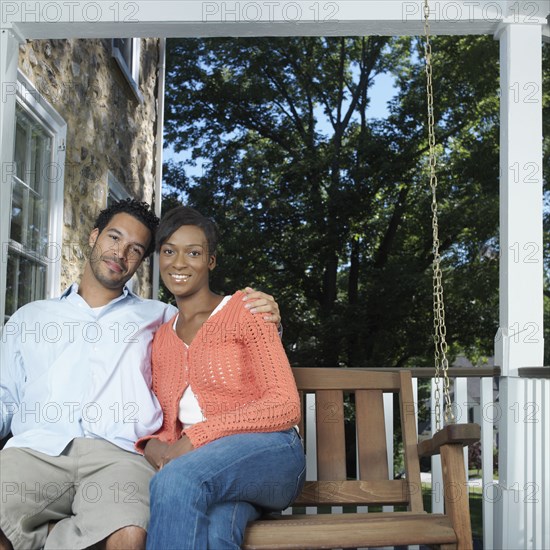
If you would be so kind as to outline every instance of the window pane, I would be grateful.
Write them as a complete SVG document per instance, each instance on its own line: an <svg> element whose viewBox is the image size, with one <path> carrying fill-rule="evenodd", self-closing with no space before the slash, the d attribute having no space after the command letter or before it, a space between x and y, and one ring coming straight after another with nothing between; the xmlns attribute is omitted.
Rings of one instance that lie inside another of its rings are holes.
<svg viewBox="0 0 550 550"><path fill-rule="evenodd" d="M27 248L41 255L45 253L48 235L47 226L48 201L44 198L30 192L29 197L28 224L28 230L26 244Z"/></svg>
<svg viewBox="0 0 550 550"><path fill-rule="evenodd" d="M14 291L17 285L16 273L17 267L17 259L8 254L6 283L6 295L5 316L11 316L17 308L17 303L16 301L17 297Z"/></svg>
<svg viewBox="0 0 550 550"><path fill-rule="evenodd" d="M14 179L13 184L12 204L11 215L10 238L23 245L23 230L25 225L24 206L25 202L24 197L28 192L27 188L18 181Z"/></svg>
<svg viewBox="0 0 550 550"><path fill-rule="evenodd" d="M31 169L29 174L28 183L31 188L41 195L47 195L48 191L49 175L48 170L51 165L51 138L45 134L42 128L35 125L32 129L31 135L30 152L30 163Z"/></svg>
<svg viewBox="0 0 550 550"><path fill-rule="evenodd" d="M14 159L16 164L16 174L19 179L25 181L25 175L28 170L26 165L27 143L27 123L26 119L22 118L23 114L21 110L17 109L17 115L15 149Z"/></svg>
<svg viewBox="0 0 550 550"><path fill-rule="evenodd" d="M5 315L11 316L16 310L27 303L45 297L46 267L34 261L25 258L14 251L10 250L8 255L7 270L6 307Z"/></svg>
<svg viewBox="0 0 550 550"><path fill-rule="evenodd" d="M132 63L132 58L133 38L119 38L114 40L114 45L119 49L122 56L126 62L131 71Z"/></svg>
<svg viewBox="0 0 550 550"><path fill-rule="evenodd" d="M19 180L14 180L13 189L13 202L10 238L22 244L28 251L39 254L43 253L48 235L48 218L50 191L50 171L52 164L52 139L43 126L18 106L16 111L17 125L15 149L16 173Z"/></svg>

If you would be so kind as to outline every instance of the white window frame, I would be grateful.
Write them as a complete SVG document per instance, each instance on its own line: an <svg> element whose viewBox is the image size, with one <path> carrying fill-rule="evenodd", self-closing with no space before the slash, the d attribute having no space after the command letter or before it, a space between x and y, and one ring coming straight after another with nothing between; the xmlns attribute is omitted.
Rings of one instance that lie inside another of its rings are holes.
<svg viewBox="0 0 550 550"><path fill-rule="evenodd" d="M45 256L40 259L46 266L45 298L51 298L60 294L61 278L62 246L64 186L65 156L65 147L67 131L67 123L47 101L23 72L18 69L17 92L16 99L19 106L28 116L40 124L52 140L52 147L53 161L50 167L51 174L50 179L48 221L47 227L48 235L48 246ZM26 251L21 248L20 244L10 239L8 248L24 255ZM10 216L13 187L12 180L9 185L3 186L4 192L9 192Z"/></svg>
<svg viewBox="0 0 550 550"><path fill-rule="evenodd" d="M111 50L112 56L116 61L123 74L134 94L141 104L145 101L139 87L140 61L141 45L141 38L131 38L132 50L131 58L129 61L125 59L124 54L116 44L116 38L111 39Z"/></svg>

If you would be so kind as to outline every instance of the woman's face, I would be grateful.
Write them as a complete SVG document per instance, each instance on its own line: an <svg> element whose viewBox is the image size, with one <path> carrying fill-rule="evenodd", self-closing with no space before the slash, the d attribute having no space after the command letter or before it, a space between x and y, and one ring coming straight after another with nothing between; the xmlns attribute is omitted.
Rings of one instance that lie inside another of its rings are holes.
<svg viewBox="0 0 550 550"><path fill-rule="evenodd" d="M206 238L203 230L196 226L190 225L183 225L172 234L162 245L160 249L160 274L165 285L176 297L190 295L205 287L208 287L209 271L215 267L215 256L209 256Z"/></svg>

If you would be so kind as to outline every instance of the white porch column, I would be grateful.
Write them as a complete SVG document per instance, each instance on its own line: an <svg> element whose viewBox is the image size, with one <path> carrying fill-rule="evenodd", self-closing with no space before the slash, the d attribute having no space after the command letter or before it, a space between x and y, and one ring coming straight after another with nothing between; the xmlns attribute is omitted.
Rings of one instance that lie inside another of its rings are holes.
<svg viewBox="0 0 550 550"><path fill-rule="evenodd" d="M495 340L496 364L501 367L499 429L499 482L494 501L495 524L494 547L501 549L522 549L537 548L529 526L526 503L530 499L529 490L535 480L527 478L526 460L537 461L543 458L533 456L534 448L527 449L529 426L525 381L519 378L518 368L543 365L543 273L542 252L543 248L542 215L542 91L541 26L536 24L502 23L496 36L500 41L501 109L500 157L500 327ZM541 509L534 513L543 514Z"/></svg>
<svg viewBox="0 0 550 550"><path fill-rule="evenodd" d="M0 326L4 323L6 283L7 255L7 248L9 233L12 176L14 169L13 158L15 130L15 115L18 55L20 40L10 28L0 28L0 35L0 247Z"/></svg>

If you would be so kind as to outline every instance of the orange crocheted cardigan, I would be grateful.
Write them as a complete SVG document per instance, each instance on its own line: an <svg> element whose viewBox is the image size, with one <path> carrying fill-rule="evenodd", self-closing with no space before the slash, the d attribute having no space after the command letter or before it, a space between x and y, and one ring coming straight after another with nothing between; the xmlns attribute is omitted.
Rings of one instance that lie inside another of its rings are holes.
<svg viewBox="0 0 550 550"><path fill-rule="evenodd" d="M154 338L152 349L152 366L153 388L163 410L163 424L155 434L139 439L135 448L142 453L148 439L155 437L170 443L177 440L185 433L195 448L222 437L244 432L270 432L284 430L293 426L300 420L300 401L291 369L274 323L269 323L245 308L242 301L243 293L238 290L222 309L210 317L201 327L187 348L173 329L174 318L160 327ZM204 419L182 432L182 425L178 418L179 400L190 383L196 396Z"/></svg>

